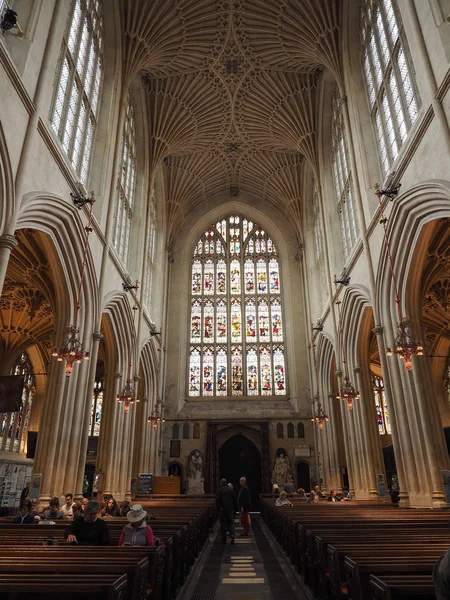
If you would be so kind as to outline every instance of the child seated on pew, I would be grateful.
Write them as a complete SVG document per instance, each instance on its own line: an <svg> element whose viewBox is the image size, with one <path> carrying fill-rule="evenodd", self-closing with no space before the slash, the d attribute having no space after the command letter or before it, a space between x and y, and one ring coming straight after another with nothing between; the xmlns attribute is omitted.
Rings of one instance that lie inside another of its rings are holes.
<svg viewBox="0 0 450 600"><path fill-rule="evenodd" d="M61 519L63 518L63 513L59 509L59 500L57 497L53 497L49 503L49 508L43 512L42 518L46 520L50 520Z"/></svg>
<svg viewBox="0 0 450 600"><path fill-rule="evenodd" d="M152 529L147 523L146 520L147 513L140 504L134 504L126 515L129 522L122 530L119 540L119 546L154 546L154 537Z"/></svg>

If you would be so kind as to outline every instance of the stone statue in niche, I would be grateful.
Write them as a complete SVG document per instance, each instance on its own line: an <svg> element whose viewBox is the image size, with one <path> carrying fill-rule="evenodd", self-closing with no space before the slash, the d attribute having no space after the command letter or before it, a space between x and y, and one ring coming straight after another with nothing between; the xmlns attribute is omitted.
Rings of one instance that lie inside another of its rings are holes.
<svg viewBox="0 0 450 600"><path fill-rule="evenodd" d="M188 475L187 482L187 493L192 495L199 494L204 494L204 484L203 461L203 453L199 450L194 450L189 454L187 471Z"/></svg>
<svg viewBox="0 0 450 600"><path fill-rule="evenodd" d="M283 449L279 449L277 453L272 474L272 483L275 484L275 483L279 486L284 486L290 476L292 476L292 472L289 459L287 455Z"/></svg>

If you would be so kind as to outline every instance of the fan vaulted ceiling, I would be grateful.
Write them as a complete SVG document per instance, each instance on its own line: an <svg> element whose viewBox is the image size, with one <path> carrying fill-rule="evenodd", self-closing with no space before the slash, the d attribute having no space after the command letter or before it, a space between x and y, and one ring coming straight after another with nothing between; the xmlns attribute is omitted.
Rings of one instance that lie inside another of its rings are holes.
<svg viewBox="0 0 450 600"><path fill-rule="evenodd" d="M150 131L152 175L161 166L165 173L168 208L169 235L172 239L179 225L194 206L216 194L235 196L244 190L271 202L289 218L299 235L301 228L302 165L307 164L316 172L317 99L321 75L324 68L339 77L339 0L121 0L122 22L125 26L124 64L127 81L131 81L138 73L143 72Z"/></svg>

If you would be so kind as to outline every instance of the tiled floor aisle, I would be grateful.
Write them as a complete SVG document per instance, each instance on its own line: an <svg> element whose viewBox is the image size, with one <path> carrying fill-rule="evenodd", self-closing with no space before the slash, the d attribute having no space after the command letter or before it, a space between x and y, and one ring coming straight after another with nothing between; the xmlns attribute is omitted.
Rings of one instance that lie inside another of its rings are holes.
<svg viewBox="0 0 450 600"><path fill-rule="evenodd" d="M259 518L254 518L252 531L248 537L241 537L241 529L237 526L235 544L221 544L219 532L213 542L208 555L196 566L191 585L187 588L181 600L307 600L311 597L304 591L304 586L288 564L287 560L273 538L268 539L265 528L260 522Z"/></svg>

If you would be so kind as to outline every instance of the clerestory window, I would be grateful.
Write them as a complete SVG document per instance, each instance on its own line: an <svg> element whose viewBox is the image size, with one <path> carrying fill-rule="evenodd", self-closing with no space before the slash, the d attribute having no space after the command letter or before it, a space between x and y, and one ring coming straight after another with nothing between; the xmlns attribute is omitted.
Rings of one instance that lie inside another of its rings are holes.
<svg viewBox="0 0 450 600"><path fill-rule="evenodd" d="M401 20L394 0L364 0L361 4L361 22L360 26L362 49L362 60L369 106L378 141L379 153L383 176L387 175L399 152L418 114L419 100L413 67L409 54Z"/></svg>
<svg viewBox="0 0 450 600"><path fill-rule="evenodd" d="M52 126L82 183L86 184L88 175L97 120L100 90L103 73L103 21L101 0L76 0L74 3L67 33L64 37L60 68L58 74L54 101L51 114Z"/></svg>

